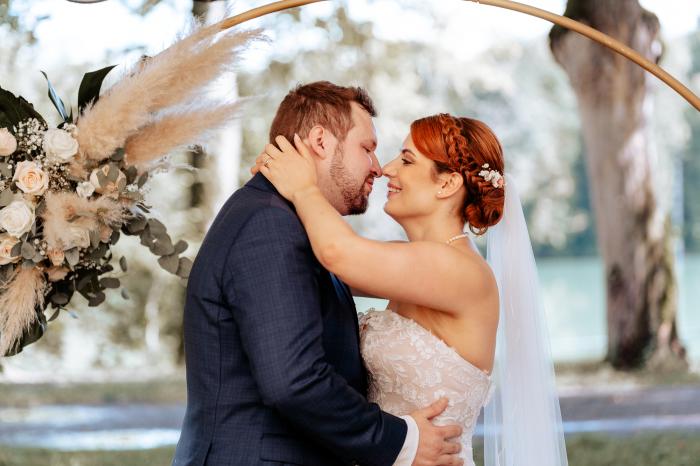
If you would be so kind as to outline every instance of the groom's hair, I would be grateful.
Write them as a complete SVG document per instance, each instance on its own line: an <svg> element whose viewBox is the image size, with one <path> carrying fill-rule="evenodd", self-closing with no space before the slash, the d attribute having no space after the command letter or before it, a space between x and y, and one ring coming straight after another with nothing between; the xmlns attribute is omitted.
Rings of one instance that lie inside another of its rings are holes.
<svg viewBox="0 0 700 466"><path fill-rule="evenodd" d="M360 87L347 87L339 86L327 81L320 81L298 86L290 91L280 104L270 129L269 139L272 144L278 135L284 136L291 142L295 133L303 137L316 125L320 125L331 132L342 143L353 125L351 114L351 103L356 102L373 117L377 115L373 102L365 90Z"/></svg>

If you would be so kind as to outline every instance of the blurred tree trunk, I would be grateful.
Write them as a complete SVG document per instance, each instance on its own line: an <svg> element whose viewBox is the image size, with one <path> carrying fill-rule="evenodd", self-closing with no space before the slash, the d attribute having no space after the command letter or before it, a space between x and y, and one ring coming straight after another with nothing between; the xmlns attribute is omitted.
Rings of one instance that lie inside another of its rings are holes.
<svg viewBox="0 0 700 466"><path fill-rule="evenodd" d="M556 60L566 72L577 97L586 153L586 159L599 246L604 261L607 298L608 345L607 360L616 368L626 369L644 366L655 367L686 367L684 350L678 338L676 323L678 294L674 263L670 217L659 205L659 178L648 133L652 102L648 86L651 76L625 58L582 36L555 26L550 33L550 47ZM565 15L585 23L624 42L654 62L661 56L661 46L657 37L660 26L656 16L642 8L637 0L568 0Z"/></svg>

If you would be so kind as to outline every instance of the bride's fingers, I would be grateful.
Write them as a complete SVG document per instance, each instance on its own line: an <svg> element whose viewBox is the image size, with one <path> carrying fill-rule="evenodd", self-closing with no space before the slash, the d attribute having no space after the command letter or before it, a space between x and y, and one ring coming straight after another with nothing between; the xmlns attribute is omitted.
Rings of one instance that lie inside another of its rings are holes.
<svg viewBox="0 0 700 466"><path fill-rule="evenodd" d="M312 160L312 155L310 149L303 141L299 135L295 132L294 139L294 143L296 148L301 155L305 158Z"/></svg>
<svg viewBox="0 0 700 466"><path fill-rule="evenodd" d="M437 465L442 466L462 466L464 463L463 459L453 455L443 455L437 460Z"/></svg>
<svg viewBox="0 0 700 466"><path fill-rule="evenodd" d="M459 426L455 425L450 425L448 426L438 427L440 433L442 437L447 439L452 438L458 437L462 434L462 430Z"/></svg>
<svg viewBox="0 0 700 466"><path fill-rule="evenodd" d="M268 155L267 156L274 158L275 158L279 157L284 155L283 154L274 144L268 143L265 147L264 153Z"/></svg>
<svg viewBox="0 0 700 466"><path fill-rule="evenodd" d="M281 150L283 154L299 154L295 148L287 138L280 135L275 138L275 140Z"/></svg>
<svg viewBox="0 0 700 466"><path fill-rule="evenodd" d="M443 444L442 453L447 454L455 454L460 452L462 447L460 443L456 442L453 442L449 441L451 442L446 442Z"/></svg>

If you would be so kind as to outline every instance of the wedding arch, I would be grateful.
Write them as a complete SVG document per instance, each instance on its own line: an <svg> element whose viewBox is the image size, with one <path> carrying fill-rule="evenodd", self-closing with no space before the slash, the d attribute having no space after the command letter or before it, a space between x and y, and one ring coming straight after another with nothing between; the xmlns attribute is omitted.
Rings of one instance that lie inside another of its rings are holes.
<svg viewBox="0 0 700 466"><path fill-rule="evenodd" d="M533 6L508 0L464 0L479 4L492 6L506 9L540 18L560 26L579 33L621 55L651 73L676 92L693 106L696 110L700 111L700 98L696 95L686 86L662 68L644 57L628 46L610 36L580 22ZM329 0L280 0L247 11L219 22L211 26L227 29L254 19L273 13L314 3L324 2ZM69 0L85 4L87 0Z"/></svg>

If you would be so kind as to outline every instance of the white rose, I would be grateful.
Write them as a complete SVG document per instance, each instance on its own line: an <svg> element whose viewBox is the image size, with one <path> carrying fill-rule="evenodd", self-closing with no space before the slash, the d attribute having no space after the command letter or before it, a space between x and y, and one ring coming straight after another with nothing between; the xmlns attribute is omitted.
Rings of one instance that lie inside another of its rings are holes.
<svg viewBox="0 0 700 466"><path fill-rule="evenodd" d="M33 223L35 218L34 212L32 206L23 200L15 200L7 206L0 210L0 227L7 231L11 235L17 238L31 229Z"/></svg>
<svg viewBox="0 0 700 466"><path fill-rule="evenodd" d="M12 154L16 151L17 147L17 142L14 136L9 131L7 128L0 128L0 156L8 156Z"/></svg>
<svg viewBox="0 0 700 466"><path fill-rule="evenodd" d="M49 129L44 134L43 148L47 155L48 161L54 163L65 163L71 160L71 158L78 152L78 143L69 132L59 129Z"/></svg>
<svg viewBox="0 0 700 466"><path fill-rule="evenodd" d="M89 232L87 229L74 225L73 225L68 228L68 231L65 240L67 244L66 249L70 249L74 247L83 248L88 248L90 245L90 239Z"/></svg>
<svg viewBox="0 0 700 466"><path fill-rule="evenodd" d="M20 258L18 255L13 257L11 252L13 248L19 241L18 239L6 233L2 233L4 234L0 234L0 265L5 265L13 262L17 262Z"/></svg>
<svg viewBox="0 0 700 466"><path fill-rule="evenodd" d="M31 161L22 161L17 164L13 178L16 183L17 187L25 193L35 195L41 195L48 189L49 179L47 174L43 171L39 165Z"/></svg>
<svg viewBox="0 0 700 466"><path fill-rule="evenodd" d="M112 182L106 182L106 186L101 186L99 182L98 173L100 170L106 177L110 171L109 165L103 165L102 167L93 170L90 176L90 182L94 187L97 193L113 197L117 197L119 193L126 185L126 176L123 172L119 171L116 181Z"/></svg>
<svg viewBox="0 0 700 466"><path fill-rule="evenodd" d="M79 183L76 189L76 193L81 197L86 198L90 197L94 192L95 188L91 182L85 181Z"/></svg>

